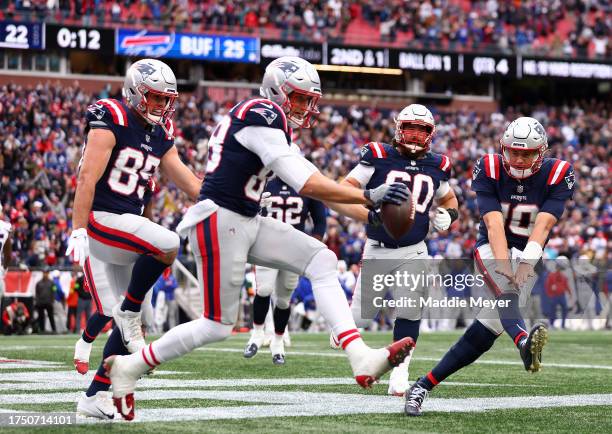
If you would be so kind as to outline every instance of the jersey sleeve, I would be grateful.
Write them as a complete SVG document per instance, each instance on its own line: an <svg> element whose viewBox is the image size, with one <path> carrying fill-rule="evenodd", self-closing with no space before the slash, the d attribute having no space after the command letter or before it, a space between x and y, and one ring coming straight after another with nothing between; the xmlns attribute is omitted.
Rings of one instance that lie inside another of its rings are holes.
<svg viewBox="0 0 612 434"><path fill-rule="evenodd" d="M562 166L558 169L554 167L548 178L549 190L545 200L540 208L540 212L546 212L552 214L558 219L561 217L565 209L565 205L567 201L573 198L575 182L575 175L573 166L566 162L559 160L561 162L554 166ZM563 165L568 165L564 169Z"/></svg>
<svg viewBox="0 0 612 434"><path fill-rule="evenodd" d="M383 143L374 142L370 142L365 145L361 148L360 155L360 159L359 164L366 166L375 166L375 160L379 158L386 158L387 152Z"/></svg>
<svg viewBox="0 0 612 434"><path fill-rule="evenodd" d="M439 167L441 174L441 181L443 182L447 182L450 178L451 174L452 164L450 158L444 155L440 155L440 160Z"/></svg>
<svg viewBox="0 0 612 434"><path fill-rule="evenodd" d="M233 108L231 114L243 122L245 126L262 126L281 130L287 134L289 130L285 112L275 103L266 99L253 99L242 103Z"/></svg>
<svg viewBox="0 0 612 434"><path fill-rule="evenodd" d="M116 137L119 132L119 128L127 126L127 115L124 108L118 101L110 99L102 99L93 104L88 107L86 117L87 125L87 129L94 129L98 128L110 130Z"/></svg>
<svg viewBox="0 0 612 434"><path fill-rule="evenodd" d="M484 193L495 194L496 192L495 184L496 180L490 175L492 173L484 166L488 164L489 157L495 157L490 155L488 155L479 159L475 166L473 167L472 178L472 190L477 193Z"/></svg>
<svg viewBox="0 0 612 434"><path fill-rule="evenodd" d="M309 213L312 219L313 223L313 227L312 234L320 236L322 239L325 234L327 226L326 213L326 209L324 204L318 200L310 199L309 202Z"/></svg>

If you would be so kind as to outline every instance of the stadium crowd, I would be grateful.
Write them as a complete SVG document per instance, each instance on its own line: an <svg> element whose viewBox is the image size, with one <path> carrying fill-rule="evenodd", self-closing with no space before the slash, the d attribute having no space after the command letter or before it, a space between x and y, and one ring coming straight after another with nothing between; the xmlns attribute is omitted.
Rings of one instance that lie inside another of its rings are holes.
<svg viewBox="0 0 612 434"><path fill-rule="evenodd" d="M429 242L430 254L452 258L471 257L479 222L474 195L470 188L472 167L480 155L498 150L498 139L508 120L520 115L533 115L547 127L551 155L569 160L576 169L577 192L567 211L568 215L562 224L556 226L547 249L547 256L553 258L560 254L573 258L583 254L601 264L612 251L609 247L609 229L612 223L612 187L609 176L612 168L608 145L612 137L611 104L592 101L578 101L566 106L551 108L544 105L513 107L494 113L479 113L467 108L452 113L433 108L437 125L433 150L447 155L452 159L454 175L451 184L460 201L460 217L448 233L432 232ZM13 265L22 264L28 267L70 265L64 255L69 232L77 168L84 136L84 116L87 106L101 96L84 93L77 85L63 87L47 83L28 88L7 83L0 88L0 200L4 217L14 226L13 247ZM382 111L375 108L354 106L347 109L324 106L314 128L302 131L295 139L307 157L333 179L342 179L358 161L360 147L370 141L390 141L393 133L395 113ZM204 175L208 138L215 125L234 103L229 101L221 105L186 94L181 99L176 116L176 144L183 158L200 176ZM363 225L332 214L328 218L327 245L350 266L358 263L365 237ZM154 197L154 215L163 225L174 229L189 204L186 198L170 185L158 190Z"/></svg>
<svg viewBox="0 0 612 434"><path fill-rule="evenodd" d="M88 0L0 0L0 19L22 18L61 22L77 22L86 25L144 25L190 31L214 30L267 33L285 39L341 39L349 43L359 43L359 38L368 35L367 43L372 44L371 33L377 31L381 42L398 42L403 45L431 48L516 50L559 56L587 56L603 58L610 53L609 36L612 25L608 2L595 0L521 0L517 1L483 0L478 1L456 0L395 1L333 0L306 1L302 0L260 0L256 1L230 0L204 1L136 0L110 1Z"/></svg>

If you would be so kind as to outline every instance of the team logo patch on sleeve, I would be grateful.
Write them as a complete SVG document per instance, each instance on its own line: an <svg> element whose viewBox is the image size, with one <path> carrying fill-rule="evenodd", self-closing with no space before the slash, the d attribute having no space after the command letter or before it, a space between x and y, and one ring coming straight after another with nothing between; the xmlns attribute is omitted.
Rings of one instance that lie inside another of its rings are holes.
<svg viewBox="0 0 612 434"><path fill-rule="evenodd" d="M257 107L252 109L251 110L251 111L258 114L264 118L268 125L271 125L278 116L279 115L272 110L267 108L261 107Z"/></svg>
<svg viewBox="0 0 612 434"><path fill-rule="evenodd" d="M95 105L91 105L88 107L88 111L94 115L98 120L100 120L104 117L105 113L105 111L102 105L100 104L93 104Z"/></svg>
<svg viewBox="0 0 612 434"><path fill-rule="evenodd" d="M483 159L479 160L475 166L473 167L472 180L475 180L480 172L481 170L480 165L480 161L483 161L481 160Z"/></svg>
<svg viewBox="0 0 612 434"><path fill-rule="evenodd" d="M573 187L575 183L575 175L573 170L564 178L569 190L571 190Z"/></svg>

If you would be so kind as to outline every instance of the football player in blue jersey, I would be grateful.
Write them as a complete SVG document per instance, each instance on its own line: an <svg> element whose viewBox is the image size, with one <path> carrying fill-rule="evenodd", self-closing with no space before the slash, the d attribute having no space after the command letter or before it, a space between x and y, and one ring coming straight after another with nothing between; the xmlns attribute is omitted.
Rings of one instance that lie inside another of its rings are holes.
<svg viewBox="0 0 612 434"><path fill-rule="evenodd" d="M230 335L238 315L240 290L246 262L288 271L306 276L311 282L318 309L338 338L347 355L356 381L363 387L369 387L383 374L402 361L415 344L410 337L382 349L372 349L364 343L356 327L347 301L337 277L337 257L323 243L279 220L259 215L259 202L267 180L273 173L302 195L321 200L377 206L384 202L400 204L408 199L409 193L404 183L392 183L366 190L340 185L324 176L300 154L291 149L291 128L308 128L317 112L318 101L322 94L318 73L310 63L300 58L287 56L275 60L266 67L260 91L261 97L240 102L220 121L209 141L210 152L206 175L197 204L190 208L177 228L179 235L188 236L196 261L204 302L203 316L196 320L177 326L136 354L108 358L107 362L116 406L125 419L131 420L134 416L134 390L138 377L150 368L188 353L205 344L222 340Z"/></svg>
<svg viewBox="0 0 612 434"><path fill-rule="evenodd" d="M202 183L181 160L174 144L172 118L178 93L174 73L166 64L154 59L144 59L132 64L127 71L123 89L124 101L104 98L88 108L86 132L87 136L80 165L73 209L72 230L66 253L83 267L89 255L102 263L109 285L105 287L114 294L125 292L125 299L111 310L116 326L105 346L104 355L135 353L145 345L141 325L141 306L146 294L162 273L175 259L180 244L177 234L151 221L143 216L145 194L148 181L157 168L180 189L193 199L197 198ZM111 385L101 365L85 395L93 401L104 402L105 393ZM100 417L113 417L103 411Z"/></svg>
<svg viewBox="0 0 612 434"><path fill-rule="evenodd" d="M256 292L253 303L253 329L243 354L247 358L254 357L266 338L264 328L269 309L272 292L274 295L273 299L274 307L272 314L273 320L273 333L270 339L270 350L272 354L272 360L275 365L283 365L285 361L285 340L288 335L286 329L290 314L290 301L292 293L297 285L299 276L292 272L260 266L255 266ZM266 186L266 191L262 196L262 215L268 215L291 225L298 230L304 232L307 220L311 218L313 223L312 236L319 240L323 240L326 230L326 213L325 206L319 201L306 197L300 196L295 190L278 178L273 178Z"/></svg>
<svg viewBox="0 0 612 434"><path fill-rule="evenodd" d="M389 182L402 181L411 188L415 209L415 221L413 227L401 239L397 240L388 235L381 223L377 211L354 205L327 204L342 214L366 223L367 238L362 257L367 260L384 259L396 261L379 261L380 266L389 264L388 271L377 267L377 273L395 273L398 260L410 259L405 270L417 274L426 269L427 247L424 241L429 231L430 223L430 210L434 200L438 203L435 216L432 222L435 230L446 231L458 216L458 201L448 182L451 170L451 163L448 157L430 151L430 145L435 132L435 122L430 110L419 104L410 104L397 115L395 134L392 144L374 142L366 144L362 149L360 162L347 176L343 183L365 189L375 187ZM397 307L393 335L395 342L409 336L416 342L419 336L421 307ZM402 397L408 388L408 369L412 352L401 365L393 369L390 377L388 394ZM369 321L362 319L362 288L360 275L357 280L351 306L354 318L359 326L365 327ZM426 287L419 287L410 297L425 296ZM395 297L403 295L399 289Z"/></svg>
<svg viewBox="0 0 612 434"><path fill-rule="evenodd" d="M542 350L547 340L547 331L543 324L535 324L528 334L519 307L519 294L522 300L529 295L536 281L534 267L539 262L550 231L563 214L566 202L573 197L575 180L573 167L566 161L543 157L548 146L546 133L542 125L532 117L521 117L509 124L500 141L501 153L485 155L474 167L472 186L477 195L477 201L482 221L474 254L476 268L481 273L488 288L499 303L493 317L482 309L476 319L459 340L430 372L417 380L406 394L405 413L409 416L420 416L422 401L434 387L453 373L470 364L491 348L498 336L505 331L512 339L528 372L540 371Z"/></svg>

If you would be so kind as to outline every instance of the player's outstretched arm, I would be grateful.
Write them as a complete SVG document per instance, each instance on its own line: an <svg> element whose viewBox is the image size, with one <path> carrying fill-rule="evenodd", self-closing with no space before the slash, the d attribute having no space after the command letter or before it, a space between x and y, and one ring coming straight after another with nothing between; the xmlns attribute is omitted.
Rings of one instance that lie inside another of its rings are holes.
<svg viewBox="0 0 612 434"><path fill-rule="evenodd" d="M506 238L504 228L503 214L499 211L491 211L483 216L483 220L487 228L488 238L493 254L497 262L496 272L508 278L513 283L515 283L511 265L509 259L507 239Z"/></svg>
<svg viewBox="0 0 612 434"><path fill-rule="evenodd" d="M96 128L89 131L81 165L79 169L77 184L73 207L73 230L86 228L94 197L96 183L102 177L116 142L114 134L109 130L100 128Z"/></svg>
<svg viewBox="0 0 612 434"><path fill-rule="evenodd" d="M363 223L368 223L368 218L369 210L365 206L356 204L346 204L331 202L329 201L324 203L331 209L342 215ZM357 188L361 188L360 183L356 180L352 178L345 178L339 185L345 185L352 186Z"/></svg>
<svg viewBox="0 0 612 434"><path fill-rule="evenodd" d="M169 178L180 189L186 193L193 200L197 200L202 184L202 180L195 175L182 161L175 146L174 146L166 152L161 161L160 167L163 174Z"/></svg>

